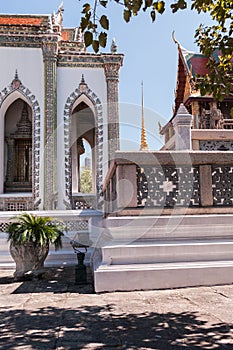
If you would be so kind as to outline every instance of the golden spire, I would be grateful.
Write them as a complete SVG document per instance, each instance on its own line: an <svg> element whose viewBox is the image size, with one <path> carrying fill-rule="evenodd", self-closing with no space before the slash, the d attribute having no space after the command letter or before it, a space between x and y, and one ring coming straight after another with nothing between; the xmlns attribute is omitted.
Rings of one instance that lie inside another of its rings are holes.
<svg viewBox="0 0 233 350"><path fill-rule="evenodd" d="M146 139L146 133L144 117L144 102L143 85L143 81L141 85L142 87L142 117L141 134L141 141L140 150L143 151L148 150L148 145Z"/></svg>

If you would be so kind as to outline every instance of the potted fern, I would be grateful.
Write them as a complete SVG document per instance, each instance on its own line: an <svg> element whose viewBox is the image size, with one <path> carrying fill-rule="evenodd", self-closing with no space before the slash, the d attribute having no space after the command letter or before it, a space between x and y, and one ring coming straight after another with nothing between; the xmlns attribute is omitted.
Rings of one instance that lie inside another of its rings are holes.
<svg viewBox="0 0 233 350"><path fill-rule="evenodd" d="M51 243L55 245L55 250L56 250L62 247L61 236L64 234L60 231L63 228L61 222L56 222L49 217L42 217L29 213L23 213L14 218L14 222L10 223L7 229L8 235L8 240L10 243L10 252L16 264L16 269L14 273L15 279L22 279L41 275L44 266L44 262L49 252L49 246Z"/></svg>

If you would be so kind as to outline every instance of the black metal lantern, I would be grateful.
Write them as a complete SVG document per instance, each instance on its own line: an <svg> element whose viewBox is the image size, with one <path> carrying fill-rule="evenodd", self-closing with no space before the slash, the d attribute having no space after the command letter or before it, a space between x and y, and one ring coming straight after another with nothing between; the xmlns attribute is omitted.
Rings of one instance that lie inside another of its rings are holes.
<svg viewBox="0 0 233 350"><path fill-rule="evenodd" d="M86 265L84 264L85 256L88 246L80 243L74 240L73 240L69 242L72 246L74 250L74 251L77 255L78 264L75 267L75 284L86 284L87 282L87 274ZM84 252L80 250L83 249L84 251Z"/></svg>

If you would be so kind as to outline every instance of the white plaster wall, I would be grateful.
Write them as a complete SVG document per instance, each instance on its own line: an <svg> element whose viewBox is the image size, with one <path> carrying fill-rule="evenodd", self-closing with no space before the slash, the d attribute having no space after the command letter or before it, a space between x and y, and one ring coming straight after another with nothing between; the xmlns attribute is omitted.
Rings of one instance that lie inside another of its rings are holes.
<svg viewBox="0 0 233 350"><path fill-rule="evenodd" d="M35 97L39 104L41 115L41 122L40 126L41 130L40 140L41 144L41 154L43 154L44 144L43 145L44 135L44 73L44 69L42 51L40 48L16 48L0 47L0 92L6 87L10 85L15 76L16 69L17 69L19 78L24 86L28 88ZM4 147L4 116L8 107L16 98L20 98L24 99L20 93L15 92L4 101L0 109L0 193L3 193L3 162L4 157L3 153ZM40 176L40 197L43 197L43 169L41 169Z"/></svg>
<svg viewBox="0 0 233 350"><path fill-rule="evenodd" d="M58 208L60 209L64 208L63 199L68 200L65 196L65 189L64 182L65 184L64 166L65 162L64 145L64 130L63 126L64 116L64 107L66 103L67 99L75 89L79 86L83 73L85 81L88 86L96 95L100 99L103 109L104 136L104 140L108 139L107 138L107 110L106 106L107 98L107 90L105 76L103 68L62 67L57 68L57 102L58 124L58 158L57 162L58 166L58 191L59 195L58 202ZM104 160L107 160L108 151L106 142L104 145ZM105 165L104 174L107 170L107 161L104 161Z"/></svg>

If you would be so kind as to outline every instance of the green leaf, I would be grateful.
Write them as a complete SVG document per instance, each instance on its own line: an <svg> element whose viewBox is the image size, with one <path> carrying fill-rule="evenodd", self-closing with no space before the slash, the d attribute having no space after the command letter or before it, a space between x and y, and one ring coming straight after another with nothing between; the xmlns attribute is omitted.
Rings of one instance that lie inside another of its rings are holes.
<svg viewBox="0 0 233 350"><path fill-rule="evenodd" d="M109 30L109 21L106 15L102 15L99 22L100 22L100 24L104 29Z"/></svg>
<svg viewBox="0 0 233 350"><path fill-rule="evenodd" d="M132 5L132 11L134 16L138 16L137 15L141 8L142 4L142 0L135 0L131 2L133 3L133 7ZM128 7L130 10L129 6Z"/></svg>
<svg viewBox="0 0 233 350"><path fill-rule="evenodd" d="M152 5L152 0L145 0L145 4L143 8L143 11L147 11L145 10Z"/></svg>
<svg viewBox="0 0 233 350"><path fill-rule="evenodd" d="M146 6L149 7L152 5L152 0L146 0Z"/></svg>
<svg viewBox="0 0 233 350"><path fill-rule="evenodd" d="M105 32L101 32L98 39L99 39L99 45L104 48L106 47L107 39L107 34Z"/></svg>
<svg viewBox="0 0 233 350"><path fill-rule="evenodd" d="M150 14L152 19L152 22L154 22L156 18L156 13L153 9Z"/></svg>
<svg viewBox="0 0 233 350"><path fill-rule="evenodd" d="M15 218L18 222L11 223L8 227L8 231L9 235L8 239L16 246L24 243L25 242L32 242L36 244L45 245L49 243L55 243L54 239L58 240L55 245L55 249L58 248L61 243L61 236L62 234L59 228L64 229L62 226L51 222L51 218L47 217L38 217L33 215L29 213L23 213Z"/></svg>
<svg viewBox="0 0 233 350"><path fill-rule="evenodd" d="M165 10L165 5L164 1L158 1L153 3L153 7L158 13L162 14Z"/></svg>
<svg viewBox="0 0 233 350"><path fill-rule="evenodd" d="M84 38L85 46L87 47L91 45L93 40L93 35L90 31L86 31L84 34Z"/></svg>
<svg viewBox="0 0 233 350"><path fill-rule="evenodd" d="M130 20L132 14L130 10L124 10L123 16L125 21L128 23Z"/></svg>
<svg viewBox="0 0 233 350"><path fill-rule="evenodd" d="M92 47L96 54L99 50L99 41L97 40L93 40L92 43Z"/></svg>
<svg viewBox="0 0 233 350"><path fill-rule="evenodd" d="M108 3L108 1L104 0L100 0L99 2L102 6L106 8L106 7Z"/></svg>
<svg viewBox="0 0 233 350"><path fill-rule="evenodd" d="M81 21L80 25L82 30L83 32L86 28L88 24L88 20L86 18L82 17L81 20Z"/></svg>
<svg viewBox="0 0 233 350"><path fill-rule="evenodd" d="M159 1L158 4L157 10L161 15L165 10L165 5L164 1Z"/></svg>
<svg viewBox="0 0 233 350"><path fill-rule="evenodd" d="M81 192L84 193L91 193L92 191L92 172L90 168L88 167L82 167L81 171L80 180L80 184Z"/></svg>
<svg viewBox="0 0 233 350"><path fill-rule="evenodd" d="M83 5L83 8L82 13L88 13L86 12L90 11L91 7L90 4L87 3Z"/></svg>

